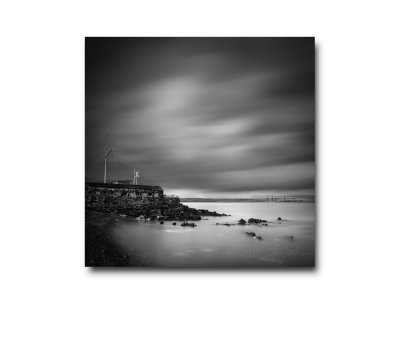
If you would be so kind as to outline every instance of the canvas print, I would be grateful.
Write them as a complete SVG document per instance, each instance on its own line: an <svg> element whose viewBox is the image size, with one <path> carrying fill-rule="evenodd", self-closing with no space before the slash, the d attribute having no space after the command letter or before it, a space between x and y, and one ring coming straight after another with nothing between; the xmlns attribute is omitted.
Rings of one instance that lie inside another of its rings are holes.
<svg viewBox="0 0 400 344"><path fill-rule="evenodd" d="M158 37L86 37L85 42L85 265L89 267L113 267L209 269L313 268L316 260L315 187L315 41L313 37Z"/></svg>

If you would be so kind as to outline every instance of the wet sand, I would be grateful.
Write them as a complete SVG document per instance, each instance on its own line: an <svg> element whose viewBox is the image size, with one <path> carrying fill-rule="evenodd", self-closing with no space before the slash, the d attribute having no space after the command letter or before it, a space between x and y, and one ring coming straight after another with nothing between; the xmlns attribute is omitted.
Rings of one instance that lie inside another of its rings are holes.
<svg viewBox="0 0 400 344"><path fill-rule="evenodd" d="M121 250L119 246L115 244L112 238L113 234L112 229L117 220L117 216L116 215L99 212L96 211L86 210L85 215L85 267L95 267L136 266L138 267L143 266L138 257L130 252L129 256Z"/></svg>

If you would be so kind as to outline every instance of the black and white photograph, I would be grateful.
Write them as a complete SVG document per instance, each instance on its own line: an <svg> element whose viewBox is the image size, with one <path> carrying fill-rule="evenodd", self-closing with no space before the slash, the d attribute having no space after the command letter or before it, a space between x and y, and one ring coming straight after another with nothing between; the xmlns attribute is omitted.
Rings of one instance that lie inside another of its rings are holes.
<svg viewBox="0 0 400 344"><path fill-rule="evenodd" d="M316 175L315 148L315 39L310 37L85 37L85 265L89 267L120 266L155 268L219 269L278 268L313 268L316 263L315 179Z"/></svg>
<svg viewBox="0 0 400 344"><path fill-rule="evenodd" d="M0 57L1 168L0 305L0 343L11 344L226 344L399 344L398 324L400 304L400 233L398 221L400 186L400 121L399 82L400 78L399 5L393 1L217 1L90 1L0 1L1 52Z"/></svg>

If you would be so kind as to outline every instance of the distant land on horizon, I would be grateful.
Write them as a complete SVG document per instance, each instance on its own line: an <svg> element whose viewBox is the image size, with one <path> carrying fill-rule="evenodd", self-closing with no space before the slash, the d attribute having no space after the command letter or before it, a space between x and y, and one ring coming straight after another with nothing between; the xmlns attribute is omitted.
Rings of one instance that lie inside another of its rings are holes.
<svg viewBox="0 0 400 344"><path fill-rule="evenodd" d="M196 197L188 198L180 198L181 202L217 202L224 203L255 202L274 202L278 203L293 202L315 202L315 196L311 195L305 196L278 196L273 198L269 197L259 198L194 198Z"/></svg>

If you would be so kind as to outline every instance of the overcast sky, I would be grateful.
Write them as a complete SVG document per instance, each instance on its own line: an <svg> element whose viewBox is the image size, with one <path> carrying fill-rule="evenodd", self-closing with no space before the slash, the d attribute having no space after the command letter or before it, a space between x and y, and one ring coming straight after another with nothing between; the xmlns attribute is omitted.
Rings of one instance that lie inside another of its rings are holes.
<svg viewBox="0 0 400 344"><path fill-rule="evenodd" d="M107 163L108 179L132 179L133 168L140 170L139 183L159 185L168 193L175 193L183 197L245 197L272 194L314 194L315 164L314 62L315 50L313 38L87 38L85 75L86 93L86 181L102 181L104 170L104 149L107 140L114 150Z"/></svg>

